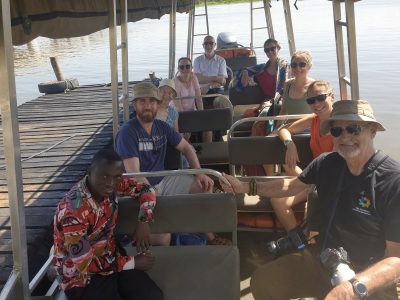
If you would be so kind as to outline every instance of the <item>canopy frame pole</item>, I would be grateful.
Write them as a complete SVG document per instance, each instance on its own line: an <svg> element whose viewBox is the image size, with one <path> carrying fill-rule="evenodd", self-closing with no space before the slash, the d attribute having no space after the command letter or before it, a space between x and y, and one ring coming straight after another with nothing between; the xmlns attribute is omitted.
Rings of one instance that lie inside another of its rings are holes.
<svg viewBox="0 0 400 300"><path fill-rule="evenodd" d="M177 4L177 0L171 0L170 24L169 29L169 78L171 79L174 77L175 73L175 61L176 39L176 20Z"/></svg>
<svg viewBox="0 0 400 300"><path fill-rule="evenodd" d="M360 96L359 95L358 69L357 60L356 34L355 27L354 0L346 0L345 5L346 17L346 21L342 21L341 5L340 0L332 0L333 9L334 23L336 46L337 61L339 82L341 100L348 100L347 86L350 86L351 95L351 99L358 100ZM343 27L347 27L347 41L350 79L346 74L343 35Z"/></svg>
<svg viewBox="0 0 400 300"><path fill-rule="evenodd" d="M2 119L4 152L7 172L7 183L10 213L13 259L13 271L10 277L16 279L12 285L6 285L1 294L0 299L6 293L11 293L17 299L30 299L28 271L28 262L25 217L21 157L19 129L14 67L11 24L10 7L10 0L1 0L0 15L0 104Z"/></svg>
<svg viewBox="0 0 400 300"><path fill-rule="evenodd" d="M121 50L122 72L122 77L123 111L123 117L125 123L129 120L129 89L128 85L129 81L128 53L128 7L127 0L120 1L121 5Z"/></svg>
<svg viewBox="0 0 400 300"><path fill-rule="evenodd" d="M351 90L351 94L352 100L360 100L359 91L358 73L357 54L356 40L355 19L354 0L346 0L345 3L346 12L347 30L348 49L349 65L350 74Z"/></svg>
<svg viewBox="0 0 400 300"><path fill-rule="evenodd" d="M286 27L288 42L290 54L291 57L293 54L296 50L294 33L293 28L291 13L289 0L282 0L284 12L285 17Z"/></svg>
<svg viewBox="0 0 400 300"><path fill-rule="evenodd" d="M265 17L268 31L269 38L275 39L274 34L273 25L271 13L271 9L270 4L271 0L263 0Z"/></svg>
<svg viewBox="0 0 400 300"><path fill-rule="evenodd" d="M109 0L109 37L110 57L111 79L112 104L113 124L113 141L115 144L115 139L118 131L119 123L119 119L118 115L119 111L118 90L118 68L117 45L117 41L116 18L116 0Z"/></svg>
<svg viewBox="0 0 400 300"><path fill-rule="evenodd" d="M187 57L188 57L192 60L193 47L194 35L194 9L195 5L194 0L192 0L191 3L191 8L189 12L188 21L188 28L187 47Z"/></svg>

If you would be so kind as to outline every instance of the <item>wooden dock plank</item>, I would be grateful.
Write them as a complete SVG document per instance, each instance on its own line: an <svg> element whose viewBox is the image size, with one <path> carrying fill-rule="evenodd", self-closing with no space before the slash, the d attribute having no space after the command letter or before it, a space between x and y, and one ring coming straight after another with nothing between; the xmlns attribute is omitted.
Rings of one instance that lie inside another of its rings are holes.
<svg viewBox="0 0 400 300"><path fill-rule="evenodd" d="M105 85L97 85L84 87L65 93L54 95L45 95L21 105L18 109L18 115L20 136L21 158L27 160L22 162L24 208L28 245L30 255L34 255L36 248L40 248L45 240L52 239L52 222L55 209L60 200L70 188L84 176L93 156L97 151L110 145L112 141L112 108L110 87ZM12 250L7 183L7 175L5 167L1 122L0 123L0 287L5 283L12 268ZM38 153L51 147L55 147L44 153ZM54 146L65 139L64 143ZM30 256L29 261L36 261Z"/></svg>

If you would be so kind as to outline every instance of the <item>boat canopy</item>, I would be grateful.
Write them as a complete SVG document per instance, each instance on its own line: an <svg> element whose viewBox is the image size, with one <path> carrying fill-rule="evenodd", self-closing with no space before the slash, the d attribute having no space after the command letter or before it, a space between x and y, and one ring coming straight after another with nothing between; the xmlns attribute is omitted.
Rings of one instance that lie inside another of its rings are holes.
<svg viewBox="0 0 400 300"><path fill-rule="evenodd" d="M40 36L54 39L84 36L109 27L109 16L110 10L109 5L110 1L106 0L10 0L13 45L21 45L27 43ZM128 22L134 22L145 18L158 19L171 12L171 0L128 0ZM182 13L189 12L192 6L192 0L177 0L177 12ZM117 23L120 24L120 4L117 0Z"/></svg>

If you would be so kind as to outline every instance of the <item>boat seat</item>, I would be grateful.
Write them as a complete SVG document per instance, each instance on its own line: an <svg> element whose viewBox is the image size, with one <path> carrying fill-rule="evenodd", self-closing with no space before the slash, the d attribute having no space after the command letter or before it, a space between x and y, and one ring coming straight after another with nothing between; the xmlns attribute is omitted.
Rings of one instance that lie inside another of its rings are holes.
<svg viewBox="0 0 400 300"><path fill-rule="evenodd" d="M285 155L286 149L278 136L271 136L261 137L257 136L245 137L234 137L230 136L228 140L229 154L229 160L231 175L238 177L244 181L249 181L251 178L255 178L259 181L275 180L277 176L243 176L246 174L236 174L236 169L242 169L243 166L248 165L277 164L284 164L285 160ZM254 218L258 217L260 213L264 213L264 217L270 219L270 222L263 222L272 226L266 230L277 230L277 223L273 209L267 197L254 196L250 196L246 194L236 195L238 213L254 213ZM294 135L293 139L297 147L300 161L299 165L302 169L313 159L309 145L310 134L301 134L299 135ZM304 203L293 208L295 212L304 212ZM242 220L243 214L239 216L239 224L243 224ZM239 225L239 230L245 229Z"/></svg>
<svg viewBox="0 0 400 300"><path fill-rule="evenodd" d="M251 48L245 47L235 47L233 48L227 48L219 49L215 50L215 53L225 58L226 63L232 70L234 74L235 74L243 68L253 66L257 64L257 59L255 53Z"/></svg>
<svg viewBox="0 0 400 300"><path fill-rule="evenodd" d="M249 86L245 88L244 87L243 91L238 91L234 88L229 88L229 98L234 108L234 117L233 115L234 122L243 118L243 113L246 109L257 106L265 100L265 96L260 86ZM242 132L242 135L249 135L253 122L247 122L238 126L234 131Z"/></svg>
<svg viewBox="0 0 400 300"><path fill-rule="evenodd" d="M197 111L188 111L179 113L179 120L178 118L180 132L199 132L216 130L223 131L228 131L232 123L232 109L228 108L215 108L217 109L212 109ZM201 165L207 165L228 164L228 146L226 141L215 141L211 143L193 143L193 146L198 149L197 154Z"/></svg>
<svg viewBox="0 0 400 300"><path fill-rule="evenodd" d="M239 251L237 247L236 228L237 224L236 209L236 204L233 194L219 193L217 194L202 194L167 196L158 196L154 217L155 222L150 225L152 233L181 232L228 232L232 234L233 245L227 246L220 245L216 246L153 246L151 250L156 257L155 265L148 273L161 289L166 300L185 299L222 299L240 299ZM119 198L119 214L115 233L132 235L136 225L136 218L131 216L137 216L139 209L138 201L133 201L130 197ZM135 250L131 246L127 248L128 255L134 255Z"/></svg>

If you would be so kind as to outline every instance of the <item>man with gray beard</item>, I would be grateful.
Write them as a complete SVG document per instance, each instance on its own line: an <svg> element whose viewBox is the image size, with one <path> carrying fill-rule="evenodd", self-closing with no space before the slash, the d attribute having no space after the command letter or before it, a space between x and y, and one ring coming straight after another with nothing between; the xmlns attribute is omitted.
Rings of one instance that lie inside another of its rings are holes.
<svg viewBox="0 0 400 300"><path fill-rule="evenodd" d="M386 130L375 118L371 107L367 101L360 100L354 101L347 100L334 103L330 118L321 124L321 134L330 133L332 135L337 152L323 154L317 158L297 177L266 182L242 182L232 176L226 175L232 186L222 185L226 191L277 198L295 195L311 184L316 184L319 197L319 212L322 217L316 244L307 246L303 250L299 250L283 256L259 268L253 275L251 281L251 289L255 299L289 299L303 297L316 297L320 299L397 299L395 283L400 277L400 164L381 152L375 150L373 142L377 131ZM320 263L320 253L343 247L347 251L352 267L356 273L332 288L331 281L332 274Z"/></svg>

